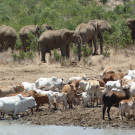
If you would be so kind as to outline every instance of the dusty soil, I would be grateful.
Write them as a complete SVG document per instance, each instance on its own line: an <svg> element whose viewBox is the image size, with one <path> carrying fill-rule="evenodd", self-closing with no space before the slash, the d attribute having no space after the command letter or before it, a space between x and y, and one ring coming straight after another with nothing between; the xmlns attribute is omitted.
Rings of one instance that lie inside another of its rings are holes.
<svg viewBox="0 0 135 135"><path fill-rule="evenodd" d="M107 58L101 55L93 56L89 57L87 63L83 62L83 60L75 65L76 66L71 66L73 64L69 64L70 66L63 66L62 67L60 63L56 63L50 64L49 62L47 63L39 63L41 62L33 63L29 64L28 62L18 63L11 60L7 62L3 62L1 60L0 68L0 85L20 84L25 81L31 83L35 82L38 78L43 77L50 77L55 76L58 78L62 78L69 79L69 77L76 76L80 73L84 73L89 78L93 78L99 79L100 72L101 74L105 68L111 66L115 69L116 72L121 71L125 73L130 69L135 69L134 56L135 56L134 51L135 51L134 47L131 48L127 49L118 51L110 50L111 54L109 58ZM25 114L16 120L12 120L14 121L22 123L29 123L48 125L53 125L51 124L60 125L71 125L88 126L92 126L96 128L100 128L108 126L115 127L131 128L135 128L135 121L132 120L134 119L129 120L125 118L124 118L123 122L120 118L120 113L117 117L119 110L120 109L112 107L110 112L112 120L108 122L107 112L106 115L105 120L102 120L102 106L100 105L97 107L93 107L89 106L89 107L82 108L81 105L75 105L74 104L73 109L62 109L61 105L58 110L53 109L53 106L51 106L51 109L48 109L48 105L43 105L45 106L41 106L39 112L38 110L36 113L34 109L34 114L32 116L30 111L29 109L30 115ZM10 121L11 117L6 118L8 119L2 119L5 121ZM5 56L4 55L0 55L0 61L2 58L1 56Z"/></svg>

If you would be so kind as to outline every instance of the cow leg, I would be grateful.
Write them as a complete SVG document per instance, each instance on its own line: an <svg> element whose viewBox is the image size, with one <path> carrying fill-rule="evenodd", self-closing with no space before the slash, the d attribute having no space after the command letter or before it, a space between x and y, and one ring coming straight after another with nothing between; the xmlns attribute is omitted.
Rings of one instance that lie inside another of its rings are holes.
<svg viewBox="0 0 135 135"><path fill-rule="evenodd" d="M33 108L31 108L31 112L33 116Z"/></svg>
<svg viewBox="0 0 135 135"><path fill-rule="evenodd" d="M16 116L18 108L14 110L14 118L15 120Z"/></svg>
<svg viewBox="0 0 135 135"><path fill-rule="evenodd" d="M133 118L135 122L134 113L134 108L133 110Z"/></svg>
<svg viewBox="0 0 135 135"><path fill-rule="evenodd" d="M110 112L109 114L111 107L110 105L107 110L109 120L111 120L110 116Z"/></svg>
<svg viewBox="0 0 135 135"><path fill-rule="evenodd" d="M2 117L3 118L4 118L5 112L3 112Z"/></svg>
<svg viewBox="0 0 135 135"><path fill-rule="evenodd" d="M103 109L103 121L104 119L105 112L106 110L106 106L104 106Z"/></svg>

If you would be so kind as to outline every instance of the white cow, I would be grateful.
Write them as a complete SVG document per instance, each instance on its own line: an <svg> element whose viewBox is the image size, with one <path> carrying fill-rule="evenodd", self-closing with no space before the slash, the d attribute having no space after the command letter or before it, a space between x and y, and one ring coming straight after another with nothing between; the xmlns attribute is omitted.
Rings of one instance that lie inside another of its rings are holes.
<svg viewBox="0 0 135 135"><path fill-rule="evenodd" d="M86 76L82 76L82 78L79 74L77 77L71 77L70 76L69 81L80 80L87 80L87 77Z"/></svg>
<svg viewBox="0 0 135 135"><path fill-rule="evenodd" d="M59 103L62 102L63 102L63 110L65 105L65 110L67 107L67 93L62 92L62 93L55 94L54 97L54 102L58 103L57 104L57 108L58 110Z"/></svg>
<svg viewBox="0 0 135 135"><path fill-rule="evenodd" d="M24 88L26 91L35 90L35 88L36 88L34 83L23 82L22 84L24 87Z"/></svg>
<svg viewBox="0 0 135 135"><path fill-rule="evenodd" d="M130 91L129 89L131 96L131 97L135 97L135 82L133 82L129 85L131 86L127 85L130 87Z"/></svg>
<svg viewBox="0 0 135 135"><path fill-rule="evenodd" d="M111 91L112 88L115 88L122 89L120 80L116 80L118 81L108 81L106 84L106 89L107 91Z"/></svg>
<svg viewBox="0 0 135 135"><path fill-rule="evenodd" d="M128 75L124 76L124 79L131 80L133 80L135 77L134 75L129 76L131 75Z"/></svg>
<svg viewBox="0 0 135 135"><path fill-rule="evenodd" d="M122 119L123 121L123 116L125 112L128 112L128 117L129 115L130 110L133 110L133 117L134 115L135 103L135 99L133 96L132 98L120 101L119 106L119 107L121 114Z"/></svg>
<svg viewBox="0 0 135 135"><path fill-rule="evenodd" d="M29 108L33 107L37 105L35 100L32 96L30 97L24 97L20 94L16 95L18 96L6 97L0 98L0 112L6 113L10 112L14 112L14 119L15 117L17 112L24 112ZM1 119L1 115L0 117Z"/></svg>
<svg viewBox="0 0 135 135"><path fill-rule="evenodd" d="M84 106L89 102L90 102L92 96L89 94L86 93L88 92L82 92L82 106Z"/></svg>
<svg viewBox="0 0 135 135"><path fill-rule="evenodd" d="M36 82L36 88L38 88L40 86L54 86L60 89L64 88L63 87L62 83L65 81L64 78L60 79L57 79L57 78L53 76L54 77L48 78L39 78Z"/></svg>
<svg viewBox="0 0 135 135"><path fill-rule="evenodd" d="M37 90L36 90L38 93L43 94L47 94L49 99L49 109L51 107L51 103L55 102L54 101L54 97L56 93L57 94L60 92L54 92L50 90L49 91Z"/></svg>
<svg viewBox="0 0 135 135"><path fill-rule="evenodd" d="M87 93L87 95L90 95L91 93L92 99L93 104L94 106L94 101L95 97L93 96L96 96L97 104L98 106L98 99L102 98L101 97L100 86L99 81L95 80L91 80L87 82L83 80L82 79L79 83L79 85L78 89L81 89Z"/></svg>
<svg viewBox="0 0 135 135"><path fill-rule="evenodd" d="M131 76L134 75L135 77L135 70L128 70L128 71L127 75Z"/></svg>

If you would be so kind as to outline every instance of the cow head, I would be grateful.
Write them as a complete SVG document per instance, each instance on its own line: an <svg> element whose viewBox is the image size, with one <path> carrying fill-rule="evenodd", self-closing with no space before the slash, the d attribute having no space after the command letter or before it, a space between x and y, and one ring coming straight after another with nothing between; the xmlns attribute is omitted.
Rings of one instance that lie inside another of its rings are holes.
<svg viewBox="0 0 135 135"><path fill-rule="evenodd" d="M15 84L13 87L15 91L15 93L23 92L24 90L24 86L23 85L19 85L15 86Z"/></svg>
<svg viewBox="0 0 135 135"><path fill-rule="evenodd" d="M35 107L37 104L34 98L32 96L31 97L30 96L28 100L29 100L28 108Z"/></svg>

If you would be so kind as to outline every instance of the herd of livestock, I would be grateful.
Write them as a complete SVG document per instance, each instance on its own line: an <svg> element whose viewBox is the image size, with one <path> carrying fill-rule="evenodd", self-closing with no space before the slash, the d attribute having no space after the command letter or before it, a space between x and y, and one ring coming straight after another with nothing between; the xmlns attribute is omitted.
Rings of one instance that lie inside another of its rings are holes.
<svg viewBox="0 0 135 135"><path fill-rule="evenodd" d="M17 85L5 86L0 86L0 112L3 113L3 118L5 113L15 112L14 113L14 117L16 117L17 112L27 112L27 108L31 108L31 112L33 115L33 107L36 107L36 112L40 106L40 105L47 104L48 104L49 109L50 108L52 104L55 108L59 109L59 103L63 103L63 108L67 109L67 103L71 109L75 104L77 105L81 104L81 107L86 107L86 105L89 105L94 106L95 104L95 100L97 106L103 104L103 120L104 118L105 112L107 107L108 107L107 111L109 120L111 120L110 115L109 113L112 106L119 107L121 113L122 119L123 121L123 116L125 116L126 118L125 112L128 112L128 116L130 116L129 114L130 110L133 110L133 115L134 117L135 99L135 70L128 70L127 74L121 73L123 72L116 73L112 67L108 67L110 68L106 68L102 74L100 74L100 80L96 80L95 78L89 79L88 80L85 74L80 74L76 77L72 77L67 80L63 79L65 78L59 79L55 78L57 77L45 78L40 78L34 83L23 82L21 85L15 86Z"/></svg>
<svg viewBox="0 0 135 135"><path fill-rule="evenodd" d="M62 57L68 57L70 56L69 51L69 46L71 43L71 42L78 46L78 58L80 61L81 57L81 46L85 44L86 43L88 43L91 48L92 46L92 41L94 45L94 53L92 54L96 55L97 53L97 38L100 39L100 52L102 55L103 49L103 32L105 31L109 31L107 32L111 33L111 28L110 24L106 21L104 20L100 20L96 19L94 20L89 20L88 23L82 23L76 27L75 31L71 30L64 29L56 30L52 30L54 29L50 26L46 24L44 24L40 27L37 25L28 25L21 28L19 32L19 36L22 43L22 47L24 51L27 51L31 48L28 48L30 44L31 40L29 40L29 36L30 32L37 36L38 38L39 49L41 52L41 60L45 62L46 62L45 58L45 54L49 52L51 56L51 50L55 49L60 48L61 53ZM7 52L8 47L11 47L12 50L14 50L17 38L17 34L15 29L9 26L3 25L1 25L0 28L0 46L1 44L0 51L4 50L2 49L4 48ZM134 25L135 19L127 19L127 24L131 31L131 35L134 42L135 34ZM43 29L46 31L42 33L41 33L41 29Z"/></svg>

